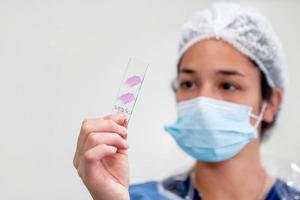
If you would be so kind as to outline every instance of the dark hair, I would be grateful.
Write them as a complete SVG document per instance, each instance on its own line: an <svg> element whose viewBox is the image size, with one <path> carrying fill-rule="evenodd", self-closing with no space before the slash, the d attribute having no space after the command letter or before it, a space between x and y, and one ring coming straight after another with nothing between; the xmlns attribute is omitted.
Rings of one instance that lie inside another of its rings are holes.
<svg viewBox="0 0 300 200"><path fill-rule="evenodd" d="M273 90L267 81L265 74L260 69L256 63L255 61L251 60L254 65L259 68L260 72L260 76L261 92L262 99L265 101L269 101L270 100L273 93ZM260 140L261 142L266 140L269 136L269 130L275 126L276 122L277 114L275 114L275 115L272 122L269 123L264 121L261 122L261 129ZM175 83L176 85L176 79L174 79L171 84L171 87L174 92L176 92L176 88ZM180 60L179 63L177 66L177 76L179 72Z"/></svg>
<svg viewBox="0 0 300 200"><path fill-rule="evenodd" d="M263 100L265 101L269 101L273 93L273 89L272 89L267 81L265 74L260 70L260 74L261 90L261 95ZM275 115L272 122L268 123L264 121L262 121L261 126L261 131L260 140L262 141L266 140L269 136L268 132L271 128L275 126L276 118L277 118L277 114L275 114ZM254 65L258 67L258 65L254 62L252 63L256 64Z"/></svg>

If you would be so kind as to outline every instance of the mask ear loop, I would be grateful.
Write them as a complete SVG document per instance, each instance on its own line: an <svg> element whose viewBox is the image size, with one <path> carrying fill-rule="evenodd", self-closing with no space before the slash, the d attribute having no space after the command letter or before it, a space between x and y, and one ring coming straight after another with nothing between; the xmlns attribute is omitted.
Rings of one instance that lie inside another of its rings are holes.
<svg viewBox="0 0 300 200"><path fill-rule="evenodd" d="M261 122L265 111L267 106L267 102L264 102L262 106L262 109L259 115L260 116L258 116L251 114L251 118L252 117L257 120L254 126L256 129L260 123Z"/></svg>

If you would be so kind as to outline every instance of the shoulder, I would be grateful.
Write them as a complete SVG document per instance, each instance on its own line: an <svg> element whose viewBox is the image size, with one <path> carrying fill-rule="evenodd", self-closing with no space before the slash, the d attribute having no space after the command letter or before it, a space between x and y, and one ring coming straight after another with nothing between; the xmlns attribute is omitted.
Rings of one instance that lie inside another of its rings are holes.
<svg viewBox="0 0 300 200"><path fill-rule="evenodd" d="M130 195L130 199L135 200L148 200L159 199L158 188L158 182L156 181L150 181L143 183L130 185L129 190Z"/></svg>
<svg viewBox="0 0 300 200"><path fill-rule="evenodd" d="M300 191L293 187L289 185L284 181L278 178L277 178L275 183L269 193L266 199L269 200L286 199L296 199L300 198Z"/></svg>
<svg viewBox="0 0 300 200"><path fill-rule="evenodd" d="M129 190L131 200L154 200L152 199L159 200L180 200L185 199L188 195L189 197L188 191L190 191L190 180L188 174L179 174L181 175L172 176L167 178L160 182L155 181L151 181L139 184L130 185Z"/></svg>

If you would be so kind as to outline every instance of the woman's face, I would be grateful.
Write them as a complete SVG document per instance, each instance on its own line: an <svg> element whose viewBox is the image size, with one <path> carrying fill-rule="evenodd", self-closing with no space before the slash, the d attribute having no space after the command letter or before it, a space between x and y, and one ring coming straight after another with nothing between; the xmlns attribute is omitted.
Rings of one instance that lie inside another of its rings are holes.
<svg viewBox="0 0 300 200"><path fill-rule="evenodd" d="M259 69L252 63L250 59L228 44L221 40L209 39L197 43L190 48L184 55L179 66L178 83L178 87L176 93L176 101L179 102L201 96L210 97L216 99L247 105L253 107L253 113L257 115L260 113L262 103L260 73ZM252 120L251 123L254 124L256 120Z"/></svg>

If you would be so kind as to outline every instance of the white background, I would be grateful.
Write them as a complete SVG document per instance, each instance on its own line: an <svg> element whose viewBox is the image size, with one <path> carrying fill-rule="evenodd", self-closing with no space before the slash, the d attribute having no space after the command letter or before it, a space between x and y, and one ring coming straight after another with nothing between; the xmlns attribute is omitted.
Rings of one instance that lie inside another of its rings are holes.
<svg viewBox="0 0 300 200"><path fill-rule="evenodd" d="M175 74L175 60L178 41L182 24L192 12L208 6L211 1L191 0L176 1L172 0L158 1L135 0L117 1L19 1L0 1L0 119L1 123L0 156L0 199L28 199L33 200L42 199L46 200L61 199L91 199L72 165L73 155L81 122L84 118L99 117L110 113L126 64L131 56L139 58L151 64L132 118L130 123L129 132L131 182L137 182L153 179L159 180L173 173L187 169L191 163L191 159L180 151L168 134L163 131L163 126L176 119L174 97L169 85ZM300 40L300 0L268 1L255 0L250 3L259 9L272 21L287 54L290 72L290 83L287 102L279 125L268 142L263 145L263 151L285 160L299 162L300 148L299 116L300 110L299 96L300 74L299 48Z"/></svg>

